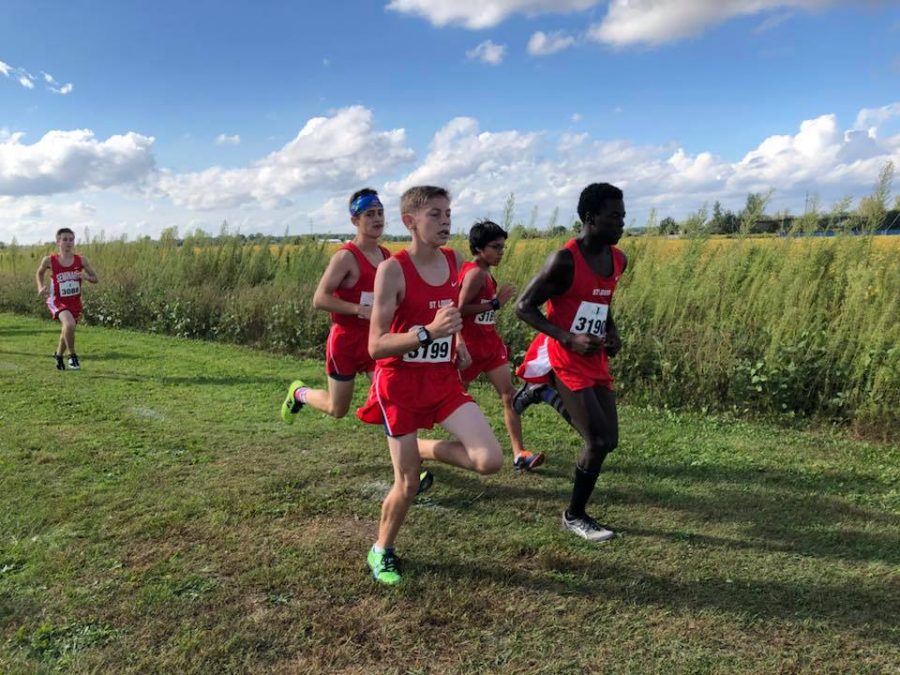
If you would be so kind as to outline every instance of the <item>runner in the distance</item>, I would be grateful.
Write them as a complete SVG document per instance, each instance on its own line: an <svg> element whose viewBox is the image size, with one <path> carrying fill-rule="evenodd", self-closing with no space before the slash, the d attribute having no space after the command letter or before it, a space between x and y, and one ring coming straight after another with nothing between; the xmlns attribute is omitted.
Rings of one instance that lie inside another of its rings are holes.
<svg viewBox="0 0 900 675"><path fill-rule="evenodd" d="M401 579L398 560L393 545L420 483L420 460L435 460L484 474L496 473L502 465L502 450L481 410L463 390L457 368L466 368L471 360L465 347L455 339L463 324L456 304L458 300L458 269L463 257L453 250L443 248L450 236L450 198L445 188L422 186L408 189L401 198L401 217L412 235L412 244L377 268L368 350L378 361L368 401L356 414L363 422L384 425L394 471L394 483L383 504L377 539L366 559L375 579L384 584L397 584ZM419 440L418 429L431 429L436 422L459 440Z"/></svg>
<svg viewBox="0 0 900 675"><path fill-rule="evenodd" d="M463 318L462 337L472 359L472 364L460 373L465 388L483 372L501 397L504 410L504 419L511 442L513 454L513 465L516 470L528 471L541 465L545 459L542 453L532 453L524 449L520 415L513 410L512 401L514 392L508 359L508 350L496 329L496 314L515 293L511 285L498 286L489 268L499 264L503 256L507 234L497 223L487 220L474 223L469 233L469 246L475 260L465 262L460 269L460 313Z"/></svg>
<svg viewBox="0 0 900 675"><path fill-rule="evenodd" d="M91 283L98 283L98 277L86 258L74 253L75 234L71 229L64 227L56 232L57 253L43 258L36 273L36 280L39 295L46 296L46 303L53 319L61 323L61 332L54 358L58 370L66 370L65 353L69 352L68 367L73 370L79 370L81 366L75 350L75 329L82 310L81 293L81 283L83 279ZM48 270L52 273L49 288L44 281L44 275Z"/></svg>
<svg viewBox="0 0 900 675"><path fill-rule="evenodd" d="M608 358L619 351L621 344L610 309L610 303L618 281L628 264L624 253L614 246L624 233L625 209L621 190L609 184L591 184L582 191L578 205L578 214L583 224L581 234L551 256L544 267L525 289L517 305L517 316L541 332L531 344L517 373L521 378L533 383L548 383L559 393L575 427L584 439L585 446L576 464L573 490L569 506L562 514L562 527L589 541L605 541L615 536L611 530L601 525L586 513L586 505L593 491L605 458L618 444L618 420L613 382L608 369ZM546 316L540 311L545 302L547 306Z"/></svg>

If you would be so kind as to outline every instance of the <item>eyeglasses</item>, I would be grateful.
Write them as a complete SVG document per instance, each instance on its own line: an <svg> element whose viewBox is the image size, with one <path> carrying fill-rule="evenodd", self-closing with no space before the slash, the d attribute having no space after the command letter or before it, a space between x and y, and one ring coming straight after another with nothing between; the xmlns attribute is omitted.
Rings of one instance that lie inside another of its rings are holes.
<svg viewBox="0 0 900 675"><path fill-rule="evenodd" d="M487 248L491 248L497 251L501 252L505 250L505 244L487 244L486 246Z"/></svg>

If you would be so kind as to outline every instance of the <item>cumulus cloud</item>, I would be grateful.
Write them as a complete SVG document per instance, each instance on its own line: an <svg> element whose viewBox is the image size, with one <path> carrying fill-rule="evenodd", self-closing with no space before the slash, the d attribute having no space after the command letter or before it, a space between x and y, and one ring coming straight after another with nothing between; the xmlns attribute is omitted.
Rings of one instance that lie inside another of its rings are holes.
<svg viewBox="0 0 900 675"><path fill-rule="evenodd" d="M123 135L114 135L104 141L96 139L92 131L85 129L68 131L50 131L32 146L22 143L23 133L14 133L0 140L0 196L46 195L95 188L105 188L133 183L145 178L154 168L154 158L151 151L154 138L131 132Z"/></svg>
<svg viewBox="0 0 900 675"><path fill-rule="evenodd" d="M435 26L460 25L473 30L493 27L515 14L534 15L571 13L587 9L597 4L600 0L455 0L451 3L444 0L391 0L386 8L393 11L423 17Z"/></svg>
<svg viewBox="0 0 900 675"><path fill-rule="evenodd" d="M27 75L23 74L18 76L18 81L20 85L28 89L33 89L35 85L33 79Z"/></svg>
<svg viewBox="0 0 900 675"><path fill-rule="evenodd" d="M5 75L3 76L9 77L11 72L14 70L12 66L0 60L0 74Z"/></svg>
<svg viewBox="0 0 900 675"><path fill-rule="evenodd" d="M345 188L391 170L413 159L415 154L406 144L405 129L382 131L375 128L371 111L361 106L354 106L336 111L332 116L311 118L292 141L249 167L237 169L210 168L200 172L182 174L162 173L158 186L175 204L194 209L232 208L243 205L258 204L268 208L288 205L292 196L302 190Z"/></svg>
<svg viewBox="0 0 900 675"><path fill-rule="evenodd" d="M824 115L801 123L794 133L767 137L737 160L728 160L708 151L691 154L676 145L639 145L619 140L592 139L587 133L564 133L551 145L549 135L511 130L484 132L473 118L456 118L435 133L427 157L403 179L387 183L385 193L393 201L410 185L427 183L445 185L454 193L454 211L461 220L488 215L499 216L508 193L513 191L522 214L537 206L547 215L556 207L564 208L563 220L573 215L578 192L589 182L609 181L625 189L629 210L640 218L653 208L678 217L716 199L739 208L747 193L775 188L785 207L801 208L807 191L819 192L827 199L868 193L885 161L891 160L900 166L900 135L880 139L876 131L842 130L835 115Z"/></svg>
<svg viewBox="0 0 900 675"><path fill-rule="evenodd" d="M851 4L848 0L729 0L725 2L717 0L611 0L607 13L603 21L590 27L588 37L599 42L619 47L637 44L658 45L697 35L706 29L736 17L755 15L763 12L790 9L813 11L823 9L840 3Z"/></svg>
<svg viewBox="0 0 900 675"><path fill-rule="evenodd" d="M542 31L537 31L530 37L527 47L527 52L532 55L539 56L550 55L566 49L574 45L576 41L574 37L568 35L562 31L558 31L548 34Z"/></svg>
<svg viewBox="0 0 900 675"><path fill-rule="evenodd" d="M499 65L503 60L507 46L493 43L490 39L481 43L474 48L466 52L466 55L469 60L476 60L493 65Z"/></svg>
<svg viewBox="0 0 900 675"><path fill-rule="evenodd" d="M216 138L216 144L221 145L236 145L240 144L241 140L239 134L229 135L224 133L220 133Z"/></svg>

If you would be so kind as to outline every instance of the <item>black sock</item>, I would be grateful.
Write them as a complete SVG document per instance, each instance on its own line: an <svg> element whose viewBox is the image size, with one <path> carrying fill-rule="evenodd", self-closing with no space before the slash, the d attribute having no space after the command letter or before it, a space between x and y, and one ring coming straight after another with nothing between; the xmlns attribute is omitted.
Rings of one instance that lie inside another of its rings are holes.
<svg viewBox="0 0 900 675"><path fill-rule="evenodd" d="M599 472L591 473L585 471L580 467L576 465L574 483L570 504L567 513L570 518L576 518L585 516L585 507L593 491L599 476Z"/></svg>

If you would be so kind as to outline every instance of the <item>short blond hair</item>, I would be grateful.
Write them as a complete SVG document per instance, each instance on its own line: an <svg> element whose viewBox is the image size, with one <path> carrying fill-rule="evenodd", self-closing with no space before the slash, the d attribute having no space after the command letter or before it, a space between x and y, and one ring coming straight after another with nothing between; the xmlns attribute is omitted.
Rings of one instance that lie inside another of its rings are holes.
<svg viewBox="0 0 900 675"><path fill-rule="evenodd" d="M429 200L436 197L445 197L449 202L450 198L449 191L442 187L430 186L414 186L405 191L401 197L400 203L401 215L414 213L424 207Z"/></svg>

